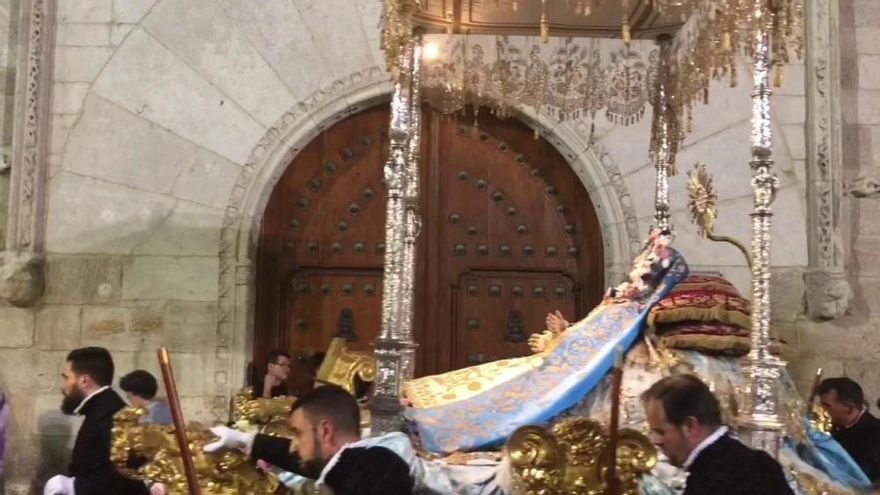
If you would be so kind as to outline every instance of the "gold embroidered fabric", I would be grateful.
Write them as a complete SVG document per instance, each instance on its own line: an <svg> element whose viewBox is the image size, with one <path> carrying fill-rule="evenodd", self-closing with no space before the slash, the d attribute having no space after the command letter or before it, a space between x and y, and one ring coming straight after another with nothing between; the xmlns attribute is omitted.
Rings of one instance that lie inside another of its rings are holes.
<svg viewBox="0 0 880 495"><path fill-rule="evenodd" d="M530 356L500 360L436 375L427 376L405 382L403 386L403 395L416 408L430 408L471 398L496 386L512 379L527 371L535 370L543 363L545 356L553 352L566 335L573 329L593 320L600 309L610 302L607 300L598 306L585 318L561 332L553 338L544 351Z"/></svg>
<svg viewBox="0 0 880 495"><path fill-rule="evenodd" d="M470 398L495 386L511 379L526 371L536 369L543 361L543 353L537 355L495 361L442 374L423 377L404 383L404 396L417 408L428 408L446 404Z"/></svg>

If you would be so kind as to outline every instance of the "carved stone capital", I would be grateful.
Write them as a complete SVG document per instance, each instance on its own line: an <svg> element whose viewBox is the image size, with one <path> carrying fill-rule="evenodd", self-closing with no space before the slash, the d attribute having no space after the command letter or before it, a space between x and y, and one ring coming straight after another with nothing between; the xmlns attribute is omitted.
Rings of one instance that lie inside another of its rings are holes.
<svg viewBox="0 0 880 495"><path fill-rule="evenodd" d="M807 317L816 320L828 320L838 318L845 313L853 296L852 291L843 271L820 270L808 270L804 275L806 289Z"/></svg>
<svg viewBox="0 0 880 495"><path fill-rule="evenodd" d="M44 278L45 259L42 255L26 252L22 253L12 252L3 252L0 267L0 298L17 307L28 307L35 303L42 295L45 287Z"/></svg>
<svg viewBox="0 0 880 495"><path fill-rule="evenodd" d="M859 199L869 199L880 198L880 179L872 177L862 176L845 184L844 187L845 193Z"/></svg>

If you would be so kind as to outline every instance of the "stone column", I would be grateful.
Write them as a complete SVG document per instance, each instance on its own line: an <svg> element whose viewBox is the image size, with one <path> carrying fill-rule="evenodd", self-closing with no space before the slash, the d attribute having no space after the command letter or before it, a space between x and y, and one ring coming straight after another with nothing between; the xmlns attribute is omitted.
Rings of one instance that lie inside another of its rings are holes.
<svg viewBox="0 0 880 495"><path fill-rule="evenodd" d="M811 319L824 320L836 318L845 313L853 293L845 277L840 227L841 169L841 128L838 0L811 0L806 2L806 119L806 159L808 243L808 266L805 276L807 314Z"/></svg>
<svg viewBox="0 0 880 495"><path fill-rule="evenodd" d="M395 83L391 106L390 139L390 154L384 169L384 176L388 194L386 218L386 247L384 267L381 334L375 342L377 372L374 394L371 400L372 430L375 435L399 429L401 425L399 414L401 410L400 395L402 381L413 376L415 344L412 339L412 327L414 296L415 243L420 227L420 219L417 212L419 188L418 179L418 163L420 126L418 81L421 52L421 38L415 35L401 56L400 74Z"/></svg>
<svg viewBox="0 0 880 495"><path fill-rule="evenodd" d="M21 8L14 119L13 142L6 244L0 268L0 297L17 306L30 306L42 295L44 284L43 276L45 224L45 194L49 129L50 95L53 67L54 28L55 6L54 0L22 0Z"/></svg>

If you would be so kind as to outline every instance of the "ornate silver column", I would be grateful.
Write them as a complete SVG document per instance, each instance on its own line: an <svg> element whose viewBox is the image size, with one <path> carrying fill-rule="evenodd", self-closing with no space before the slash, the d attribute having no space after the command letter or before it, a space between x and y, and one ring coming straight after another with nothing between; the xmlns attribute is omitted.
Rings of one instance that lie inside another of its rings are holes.
<svg viewBox="0 0 880 495"><path fill-rule="evenodd" d="M420 192L420 174L419 170L421 127L421 101L420 97L422 45L422 36L416 36L413 42L410 111L410 136L405 174L404 195L405 210L404 215L403 264L401 270L401 294L399 300L400 310L400 318L395 336L396 340L407 343L407 347L402 351L401 364L401 375L404 380L412 379L414 375L415 344L413 338L415 298L416 242L421 230L421 218L418 211Z"/></svg>
<svg viewBox="0 0 880 495"><path fill-rule="evenodd" d="M401 410L400 393L402 382L413 374L415 344L412 339L412 326L414 302L415 244L420 228L420 219L417 212L419 191L418 168L420 126L418 85L421 55L421 36L414 36L401 55L400 74L395 83L391 105L390 140L390 154L384 168L384 176L388 194L386 218L386 247L384 267L381 334L375 341L377 372L374 394L371 400L372 434L380 434L400 429L401 424L399 414Z"/></svg>
<svg viewBox="0 0 880 495"><path fill-rule="evenodd" d="M752 181L754 204L752 215L752 285L751 350L745 359L744 370L749 378L749 385L744 394L740 426L745 440L752 446L767 451L776 458L782 437L778 385L783 361L770 354L770 230L772 214L771 206L778 186L778 178L771 173L772 151L770 108L770 47L769 20L763 17L769 15L756 1L755 8L763 10L763 16L758 14L756 20L761 23L754 31L752 113L751 145L752 157L750 164L753 171Z"/></svg>
<svg viewBox="0 0 880 495"><path fill-rule="evenodd" d="M838 7L838 0L811 0L806 3L806 115L807 119L806 156L808 243L808 269L805 275L807 313L810 318L821 320L832 319L843 315L853 294L845 277L840 226L841 171L842 167Z"/></svg>
<svg viewBox="0 0 880 495"><path fill-rule="evenodd" d="M669 92L671 37L665 36L657 39L660 52L658 60L657 74L652 97L653 115L651 145L651 156L655 166L655 210L652 228L670 229L669 184L668 177L674 174L675 151L673 147L673 142L676 138L677 126L672 125L676 118L676 114L672 109Z"/></svg>

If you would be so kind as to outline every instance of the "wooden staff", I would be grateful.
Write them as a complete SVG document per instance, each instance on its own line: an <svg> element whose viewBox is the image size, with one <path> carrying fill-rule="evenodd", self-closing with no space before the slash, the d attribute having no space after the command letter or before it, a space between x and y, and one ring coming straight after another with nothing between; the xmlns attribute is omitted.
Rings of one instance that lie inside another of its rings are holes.
<svg viewBox="0 0 880 495"><path fill-rule="evenodd" d="M619 413L622 384L623 365L622 358L622 350L618 348L614 366L612 370L611 379L611 407L609 429L608 456L608 469L606 473L606 495L617 495L621 494L619 481L616 475L616 466L619 425Z"/></svg>
<svg viewBox="0 0 880 495"><path fill-rule="evenodd" d="M813 405L816 397L818 389L822 379L823 372L823 368L818 368L812 385L811 392L809 399L807 402L807 413L809 418L815 419L815 415L813 412Z"/></svg>
<svg viewBox="0 0 880 495"><path fill-rule="evenodd" d="M175 380L169 354L164 346L157 351L170 408L175 428L175 434L181 455L188 486L189 495L201 495L200 488L194 466L193 459L189 446L186 431Z"/></svg>

